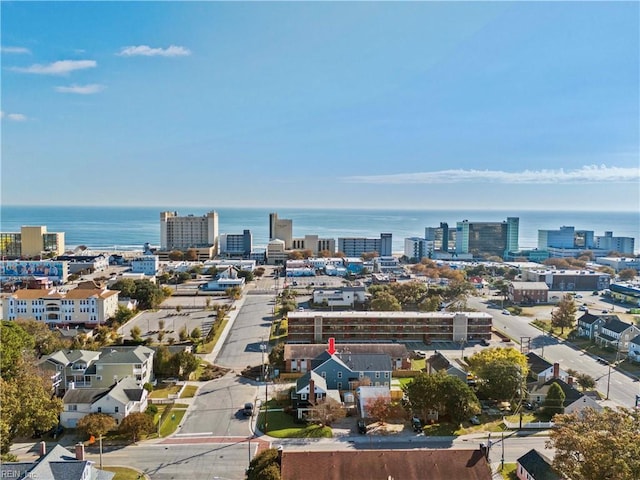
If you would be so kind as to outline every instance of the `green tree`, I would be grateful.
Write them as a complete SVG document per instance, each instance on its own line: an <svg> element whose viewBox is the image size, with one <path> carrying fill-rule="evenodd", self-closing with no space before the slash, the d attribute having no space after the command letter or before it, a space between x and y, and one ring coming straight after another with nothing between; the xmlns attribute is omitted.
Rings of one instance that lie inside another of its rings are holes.
<svg viewBox="0 0 640 480"><path fill-rule="evenodd" d="M510 400L520 396L523 381L525 381L528 370L527 357L514 348L498 348L486 349L478 352L468 359L469 370L478 377L478 392L488 398L499 400Z"/></svg>
<svg viewBox="0 0 640 480"><path fill-rule="evenodd" d="M238 285L233 287L228 288L225 290L225 294L229 297L234 300L237 300L241 298L242 293L242 289Z"/></svg>
<svg viewBox="0 0 640 480"><path fill-rule="evenodd" d="M6 380L13 378L16 374L18 365L23 356L24 352L33 351L35 344L34 338L27 332L18 323L9 321L3 321L0 325L0 376Z"/></svg>
<svg viewBox="0 0 640 480"><path fill-rule="evenodd" d="M565 328L569 328L574 326L576 322L576 316L577 308L573 296L566 294L563 297L557 305L555 310L551 313L551 322L554 327L561 327L561 334L563 334Z"/></svg>
<svg viewBox="0 0 640 480"><path fill-rule="evenodd" d="M112 321L119 325L123 324L130 320L136 313L132 310L128 309L125 305L118 305L116 312L112 317Z"/></svg>
<svg viewBox="0 0 640 480"><path fill-rule="evenodd" d="M371 300L371 310L376 311L401 311L402 309L400 302L390 293L385 291L381 291L375 294Z"/></svg>
<svg viewBox="0 0 640 480"><path fill-rule="evenodd" d="M564 412L564 406L563 406L566 396L562 389L557 382L553 382L550 386L545 399L544 405L545 411L551 415L560 414Z"/></svg>
<svg viewBox="0 0 640 480"><path fill-rule="evenodd" d="M14 439L18 436L30 436L37 430L47 430L57 425L59 415L63 408L62 399L52 396L52 386L47 377L39 372L30 361L28 362L19 357L16 361L15 375L11 379L0 378L0 453L7 453Z"/></svg>
<svg viewBox="0 0 640 480"><path fill-rule="evenodd" d="M18 319L14 322L20 326L23 330L33 338L35 353L37 357L50 354L61 349L68 348L70 342L62 339L59 331L51 330L44 322L31 319Z"/></svg>
<svg viewBox="0 0 640 480"><path fill-rule="evenodd" d="M154 422L152 417L142 412L135 412L126 416L120 424L119 429L120 432L130 437L135 444L142 435L147 435L151 433L155 430Z"/></svg>
<svg viewBox="0 0 640 480"><path fill-rule="evenodd" d="M640 478L640 444L638 430L640 426L640 409L604 409L601 413L589 408L578 412L569 414L555 415L554 420L555 426L550 431L550 439L547 443L548 448L555 448L553 467L565 478L588 480L616 480Z"/></svg>
<svg viewBox="0 0 640 480"><path fill-rule="evenodd" d="M261 452L252 459L247 470L247 480L281 480L279 454L278 450L274 448L270 448Z"/></svg>
<svg viewBox="0 0 640 480"><path fill-rule="evenodd" d="M91 413L80 419L77 424L77 428L89 435L93 435L99 439L100 469L102 466L102 440L104 435L115 428L117 424L114 418L109 415L102 413Z"/></svg>
<svg viewBox="0 0 640 480"><path fill-rule="evenodd" d="M269 353L268 358L270 365L275 368L282 370L285 366L284 353L285 342L279 342L273 347Z"/></svg>
<svg viewBox="0 0 640 480"><path fill-rule="evenodd" d="M244 278L246 282L248 282L253 281L255 277L253 272L246 270L241 270L237 273L238 278Z"/></svg>
<svg viewBox="0 0 640 480"><path fill-rule="evenodd" d="M441 298L437 295L432 296L427 297L419 303L418 308L419 311L428 312L434 312L439 310L441 302Z"/></svg>
<svg viewBox="0 0 640 480"><path fill-rule="evenodd" d="M141 328L137 325L135 325L135 326L131 328L130 334L133 340L136 341L140 341L141 339Z"/></svg>
<svg viewBox="0 0 640 480"><path fill-rule="evenodd" d="M577 384L584 390L588 390L596 388L596 383L595 379L591 376L584 373L580 373L575 376Z"/></svg>
<svg viewBox="0 0 640 480"><path fill-rule="evenodd" d="M125 279L117 281L109 288L120 291L123 297L128 297L137 300L140 309L155 309L164 300L165 296L164 290L159 286L146 279L138 280Z"/></svg>
<svg viewBox="0 0 640 480"><path fill-rule="evenodd" d="M629 268L621 270L618 274L619 278L619 279L623 281L632 281L638 274L638 272L633 268Z"/></svg>
<svg viewBox="0 0 640 480"><path fill-rule="evenodd" d="M178 333L180 341L185 341L189 338L189 334L186 325L184 325L179 331Z"/></svg>
<svg viewBox="0 0 640 480"><path fill-rule="evenodd" d="M201 338L202 335L199 327L195 327L192 331L190 335L194 342L198 342Z"/></svg>
<svg viewBox="0 0 640 480"><path fill-rule="evenodd" d="M185 351L181 351L176 353L171 357L170 362L173 367L173 371L177 371L179 378L186 381L192 373L197 370L201 360L194 354Z"/></svg>

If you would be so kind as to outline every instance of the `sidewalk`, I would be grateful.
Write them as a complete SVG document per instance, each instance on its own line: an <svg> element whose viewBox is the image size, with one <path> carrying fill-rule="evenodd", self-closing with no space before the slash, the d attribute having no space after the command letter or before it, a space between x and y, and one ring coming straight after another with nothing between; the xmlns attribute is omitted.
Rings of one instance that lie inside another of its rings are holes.
<svg viewBox="0 0 640 480"><path fill-rule="evenodd" d="M245 291L240 299L233 302L231 306L235 308L229 312L229 318L225 327L211 353L207 354L199 354L200 358L214 365L220 351L225 343L231 329L237 317L245 302L247 295Z"/></svg>

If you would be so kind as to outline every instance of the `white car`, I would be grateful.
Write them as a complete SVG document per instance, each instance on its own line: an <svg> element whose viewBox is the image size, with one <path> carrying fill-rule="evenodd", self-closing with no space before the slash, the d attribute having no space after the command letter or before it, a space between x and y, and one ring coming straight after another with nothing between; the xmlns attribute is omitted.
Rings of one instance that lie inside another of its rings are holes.
<svg viewBox="0 0 640 480"><path fill-rule="evenodd" d="M502 314L507 315L511 315L509 311L505 309L503 311L502 309Z"/></svg>

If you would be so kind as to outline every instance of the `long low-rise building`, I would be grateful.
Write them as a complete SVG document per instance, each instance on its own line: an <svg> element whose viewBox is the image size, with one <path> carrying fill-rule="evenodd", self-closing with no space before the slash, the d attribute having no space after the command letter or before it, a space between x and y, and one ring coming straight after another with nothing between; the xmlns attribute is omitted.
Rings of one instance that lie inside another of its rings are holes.
<svg viewBox="0 0 640 480"><path fill-rule="evenodd" d="M409 341L443 341L464 342L485 339L489 340L491 336L492 316L483 312L388 312L370 311L316 312L298 311L288 313L288 342L313 343L325 342L332 337L337 341L356 342Z"/></svg>

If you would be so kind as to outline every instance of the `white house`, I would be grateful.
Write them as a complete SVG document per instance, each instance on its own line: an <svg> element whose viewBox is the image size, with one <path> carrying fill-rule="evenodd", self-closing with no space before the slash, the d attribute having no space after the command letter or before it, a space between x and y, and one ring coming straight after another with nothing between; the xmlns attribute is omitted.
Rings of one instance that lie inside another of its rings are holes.
<svg viewBox="0 0 640 480"><path fill-rule="evenodd" d="M565 399L563 405L564 409L564 413L572 413L581 411L586 408L591 408L597 411L602 411L603 407L591 396L579 391L573 387L573 385L557 378L553 378L542 384L536 385L529 390L529 400L539 405L544 405L545 400L549 389L553 383L557 383L565 394Z"/></svg>
<svg viewBox="0 0 640 480"><path fill-rule="evenodd" d="M118 425L128 414L135 412L144 412L147 407L147 391L137 386L135 379L127 377L108 388L86 388L80 389L72 388L68 390L63 398L63 410L60 415L60 424L66 428L76 428L78 420L91 413L103 413L111 415Z"/></svg>
<svg viewBox="0 0 640 480"><path fill-rule="evenodd" d="M640 362L640 334L629 341L629 348L628 357L632 360L636 362Z"/></svg>
<svg viewBox="0 0 640 480"><path fill-rule="evenodd" d="M141 273L145 275L151 276L155 276L159 269L159 260L158 256L154 255L144 255L139 257L138 257L131 260L131 269L132 273Z"/></svg>
<svg viewBox="0 0 640 480"><path fill-rule="evenodd" d="M245 277L238 277L237 271L234 267L230 266L223 271L219 272L216 279L208 282L202 289L205 290L224 291L229 288L236 287L243 287L245 283Z"/></svg>
<svg viewBox="0 0 640 480"><path fill-rule="evenodd" d="M346 288L334 289L318 289L313 291L313 302L316 304L325 304L330 307L336 306L341 307L353 307L356 302L364 303L366 290L365 287L344 287Z"/></svg>

